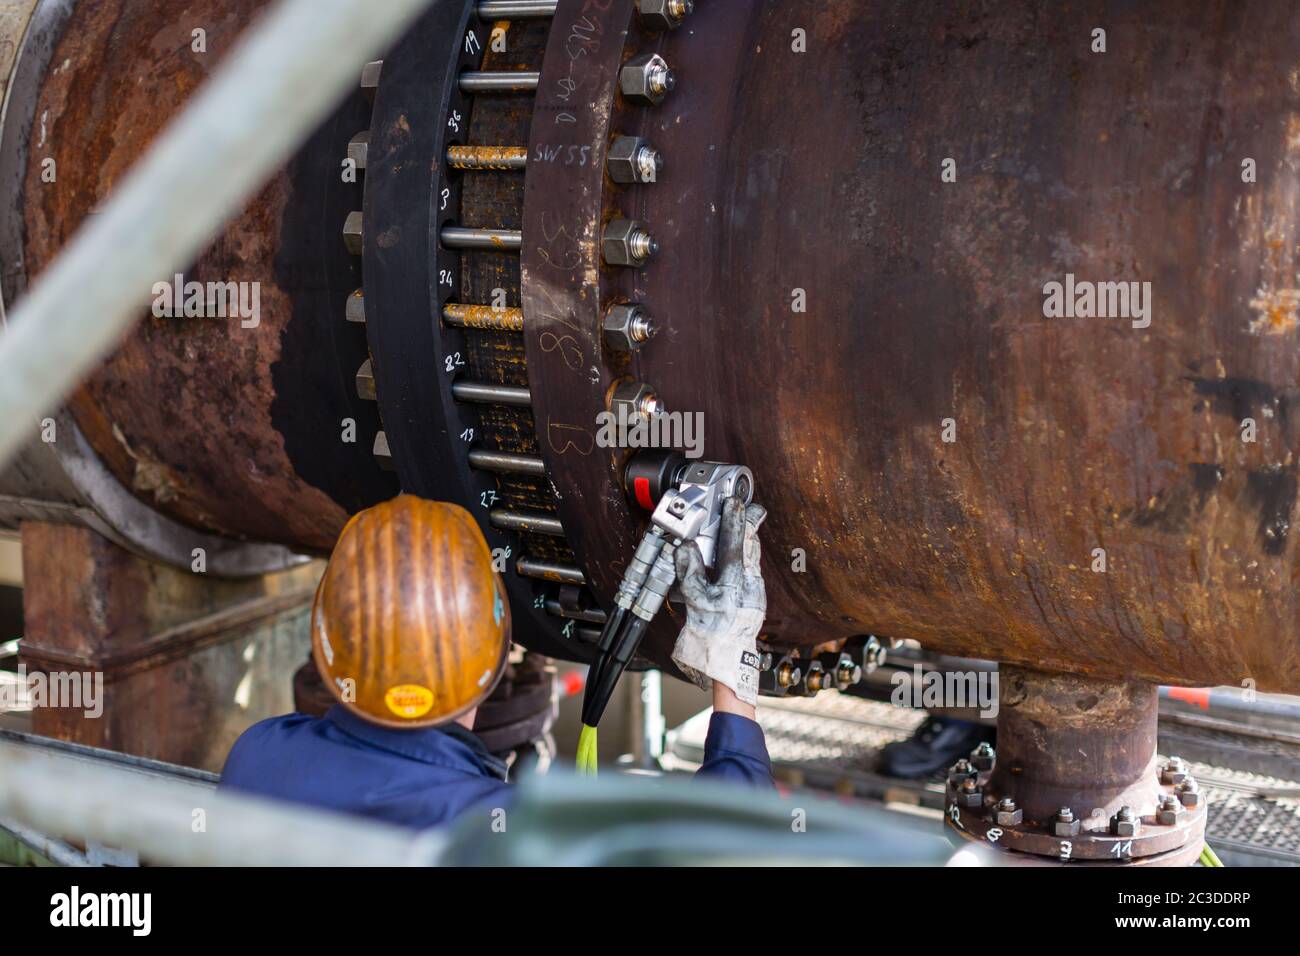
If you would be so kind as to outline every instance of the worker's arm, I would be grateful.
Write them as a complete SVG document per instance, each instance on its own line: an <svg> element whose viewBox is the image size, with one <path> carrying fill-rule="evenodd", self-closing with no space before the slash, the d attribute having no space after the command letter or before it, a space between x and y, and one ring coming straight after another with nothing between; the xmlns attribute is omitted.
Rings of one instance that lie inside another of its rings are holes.
<svg viewBox="0 0 1300 956"><path fill-rule="evenodd" d="M705 745L705 756L697 776L730 780L762 786L772 786L772 771L763 733L755 718L755 707L739 699L731 688L715 680L713 686L714 705Z"/></svg>
<svg viewBox="0 0 1300 956"><path fill-rule="evenodd" d="M687 610L687 621L674 648L673 659L688 677L713 693L714 705L700 775L771 786L771 768L761 727L754 720L759 659L756 643L766 612L765 589L761 573L757 532L767 512L757 503L747 507L734 497L724 504L715 583L709 581L698 549L693 544L678 551L676 569Z"/></svg>

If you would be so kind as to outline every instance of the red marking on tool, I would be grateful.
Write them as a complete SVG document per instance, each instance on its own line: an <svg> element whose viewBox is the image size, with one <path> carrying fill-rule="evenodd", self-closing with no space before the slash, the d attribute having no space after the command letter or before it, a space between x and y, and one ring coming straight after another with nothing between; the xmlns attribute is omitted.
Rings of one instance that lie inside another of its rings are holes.
<svg viewBox="0 0 1300 956"><path fill-rule="evenodd" d="M1208 712L1210 704L1211 688L1196 688L1176 687L1170 686L1169 691L1169 699L1181 700L1200 707Z"/></svg>
<svg viewBox="0 0 1300 956"><path fill-rule="evenodd" d="M644 509L648 511L654 511L655 505L650 493L650 483L648 478L642 477L636 477L634 480L634 493L638 504Z"/></svg>
<svg viewBox="0 0 1300 956"><path fill-rule="evenodd" d="M562 681L562 691L565 698L572 697L582 692L585 686L585 675L579 671L570 671L563 676Z"/></svg>

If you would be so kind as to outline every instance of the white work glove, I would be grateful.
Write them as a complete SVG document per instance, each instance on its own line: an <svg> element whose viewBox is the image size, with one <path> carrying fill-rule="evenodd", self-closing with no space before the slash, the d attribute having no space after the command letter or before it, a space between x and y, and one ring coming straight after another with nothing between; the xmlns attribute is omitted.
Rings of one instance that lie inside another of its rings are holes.
<svg viewBox="0 0 1300 956"><path fill-rule="evenodd" d="M680 547L675 558L681 594L687 605L687 621L675 644L672 659L691 680L707 691L715 680L731 689L741 701L755 706L757 700L759 656L755 644L766 614L766 594L760 566L761 550L757 532L767 513L758 503L746 506L734 496L724 502L716 561L717 583L710 583L699 551L694 543Z"/></svg>

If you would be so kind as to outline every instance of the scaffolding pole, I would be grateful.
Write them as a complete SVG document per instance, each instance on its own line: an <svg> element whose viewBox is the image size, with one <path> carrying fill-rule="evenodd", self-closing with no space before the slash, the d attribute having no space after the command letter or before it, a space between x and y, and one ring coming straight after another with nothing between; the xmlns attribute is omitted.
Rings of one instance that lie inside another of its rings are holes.
<svg viewBox="0 0 1300 956"><path fill-rule="evenodd" d="M114 766L92 766L76 755L37 751L25 746L0 741L0 817L19 821L25 839L62 847L62 838L134 850L148 863L190 866L419 866L436 864L446 839L437 830L414 834L408 829L201 787L189 782L162 780Z"/></svg>

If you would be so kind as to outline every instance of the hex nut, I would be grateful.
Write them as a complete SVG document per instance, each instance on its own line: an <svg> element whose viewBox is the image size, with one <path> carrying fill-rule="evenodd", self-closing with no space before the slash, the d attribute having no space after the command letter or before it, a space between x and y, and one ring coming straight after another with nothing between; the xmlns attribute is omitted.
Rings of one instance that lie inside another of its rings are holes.
<svg viewBox="0 0 1300 956"><path fill-rule="evenodd" d="M363 214L360 210L348 213L343 229L344 242L349 252L354 255L363 255L362 238Z"/></svg>
<svg viewBox="0 0 1300 956"><path fill-rule="evenodd" d="M1141 820L1131 808L1126 806L1121 808L1115 815L1110 818L1110 824L1109 828L1112 835L1127 837L1137 836L1140 829Z"/></svg>
<svg viewBox="0 0 1300 956"><path fill-rule="evenodd" d="M831 686L829 675L818 661L811 661L804 678L805 688L812 696Z"/></svg>
<svg viewBox="0 0 1300 956"><path fill-rule="evenodd" d="M961 758L948 770L948 783L956 787L960 787L966 779L975 775L975 770L967 759Z"/></svg>
<svg viewBox="0 0 1300 956"><path fill-rule="evenodd" d="M372 97L379 84L383 64L383 60L375 60L365 64L362 70L360 85L367 95Z"/></svg>
<svg viewBox="0 0 1300 956"><path fill-rule="evenodd" d="M847 655L842 655L837 665L836 679L839 684L846 687L858 684L862 676L862 668L858 665Z"/></svg>
<svg viewBox="0 0 1300 956"><path fill-rule="evenodd" d="M1186 810L1176 797L1169 795L1163 799L1156 813L1156 820L1163 825L1177 825L1187 814Z"/></svg>
<svg viewBox="0 0 1300 956"><path fill-rule="evenodd" d="M349 295L347 301L345 311L346 321L354 323L365 323L364 295L363 290L359 289Z"/></svg>
<svg viewBox="0 0 1300 956"><path fill-rule="evenodd" d="M972 809L982 809L984 801L984 795L981 789L977 786L970 786L964 782L956 800L961 806ZM969 783L974 784L974 778L970 778Z"/></svg>
<svg viewBox="0 0 1300 956"><path fill-rule="evenodd" d="M1188 775L1186 763L1180 757L1171 757L1162 768L1160 774L1160 779L1163 784L1170 785L1176 785L1184 781Z"/></svg>
<svg viewBox="0 0 1300 956"><path fill-rule="evenodd" d="M611 401L611 410L619 421L633 422L638 418L645 418L662 410L654 389L642 382L624 382L617 386Z"/></svg>
<svg viewBox="0 0 1300 956"><path fill-rule="evenodd" d="M1023 810L1016 805L1010 798L1003 798L995 807L995 820L999 826L1015 826L1021 824L1023 820Z"/></svg>
<svg viewBox="0 0 1300 956"><path fill-rule="evenodd" d="M1193 778L1189 777L1176 787L1177 796L1182 805L1190 810L1198 808L1203 803L1203 797L1196 782Z"/></svg>
<svg viewBox="0 0 1300 956"><path fill-rule="evenodd" d="M659 246L642 224L634 220L616 218L609 223L605 230L602 240L602 251L605 262L610 265L619 266L639 267L659 252Z"/></svg>
<svg viewBox="0 0 1300 956"><path fill-rule="evenodd" d="M979 771L987 771L992 769L995 763L996 755L992 746L987 742L982 742L971 752L970 757L971 762Z"/></svg>
<svg viewBox="0 0 1300 956"><path fill-rule="evenodd" d="M368 357L357 371L355 378L358 397L364 400L373 401L377 400L377 393L373 371L372 360Z"/></svg>
<svg viewBox="0 0 1300 956"><path fill-rule="evenodd" d="M355 135L349 142L347 149L347 158L353 161L357 169L365 169L367 165L369 137L369 130L363 130Z"/></svg>
<svg viewBox="0 0 1300 956"><path fill-rule="evenodd" d="M663 169L663 160L661 154L642 137L632 136L618 136L610 147L607 159L607 167L612 180L621 184L642 184L655 182L658 174Z"/></svg>
<svg viewBox="0 0 1300 956"><path fill-rule="evenodd" d="M1081 830L1081 821L1067 808L1062 808L1054 818L1052 826L1054 835L1062 837L1068 837L1077 836Z"/></svg>
<svg viewBox="0 0 1300 956"><path fill-rule="evenodd" d="M615 351L626 352L636 351L649 341L654 331L653 323L641 305L630 303L620 303L610 307L606 313L603 323L603 331L606 344Z"/></svg>
<svg viewBox="0 0 1300 956"><path fill-rule="evenodd" d="M873 636L868 637L867 642L863 645L862 663L865 673L872 673L885 663L887 656L887 650L877 637Z"/></svg>
<svg viewBox="0 0 1300 956"><path fill-rule="evenodd" d="M642 20L647 28L653 31L667 31L676 29L693 10L694 6L693 0L638 0L638 11Z"/></svg>
<svg viewBox="0 0 1300 956"><path fill-rule="evenodd" d="M395 467L385 431L378 431L375 437L372 448L372 454L381 469L389 471L394 471Z"/></svg>
<svg viewBox="0 0 1300 956"><path fill-rule="evenodd" d="M659 54L644 54L631 59L622 68L619 75L620 89L624 97L633 102L643 105L658 105L676 85L675 76L665 60Z"/></svg>

